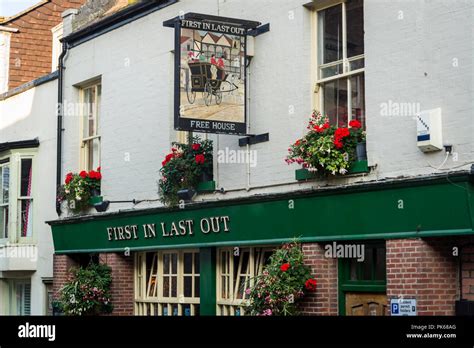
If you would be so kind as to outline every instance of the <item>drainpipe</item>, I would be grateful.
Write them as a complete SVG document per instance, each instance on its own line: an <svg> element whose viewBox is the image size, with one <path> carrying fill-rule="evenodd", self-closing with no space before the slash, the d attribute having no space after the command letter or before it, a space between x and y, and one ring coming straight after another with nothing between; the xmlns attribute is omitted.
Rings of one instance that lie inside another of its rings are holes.
<svg viewBox="0 0 474 348"><path fill-rule="evenodd" d="M59 194L59 190L62 183L62 145L63 123L64 112L63 101L63 95L64 65L64 59L67 53L69 47L67 43L63 41L63 49L61 55L59 56L58 75L58 100L57 111L58 115L57 124L57 145L56 182L57 189L56 194L56 211L59 217L62 214L61 205L57 198Z"/></svg>
<svg viewBox="0 0 474 348"><path fill-rule="evenodd" d="M58 81L57 120L57 151L56 174L56 198L55 202L56 206L56 211L59 217L62 213L60 203L57 199L62 181L62 137L64 129L63 128L64 109L63 100L63 90L65 66L64 61L70 47L66 40L62 39L62 52L59 57L58 70ZM78 11L77 9L68 9L62 13L63 23L63 38L65 38L73 32L73 20Z"/></svg>

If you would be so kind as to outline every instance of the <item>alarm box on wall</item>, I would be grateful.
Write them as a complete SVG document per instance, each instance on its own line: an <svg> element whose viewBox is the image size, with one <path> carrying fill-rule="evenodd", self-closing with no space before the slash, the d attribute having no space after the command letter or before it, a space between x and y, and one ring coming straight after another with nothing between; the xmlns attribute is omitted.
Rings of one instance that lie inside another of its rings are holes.
<svg viewBox="0 0 474 348"><path fill-rule="evenodd" d="M439 151L443 149L442 132L442 115L441 108L431 110L423 111L417 116L417 128L418 146L421 151L426 152Z"/></svg>

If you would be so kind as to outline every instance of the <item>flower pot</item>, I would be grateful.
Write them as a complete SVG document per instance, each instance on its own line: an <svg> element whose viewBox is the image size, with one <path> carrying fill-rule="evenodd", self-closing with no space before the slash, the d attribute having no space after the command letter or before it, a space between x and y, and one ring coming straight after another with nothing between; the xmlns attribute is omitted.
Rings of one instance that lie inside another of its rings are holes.
<svg viewBox="0 0 474 348"><path fill-rule="evenodd" d="M213 176L212 169L208 168L204 168L202 172L200 177L200 181L201 183L205 182L209 182L213 181Z"/></svg>
<svg viewBox="0 0 474 348"><path fill-rule="evenodd" d="M101 193L99 189L92 189L91 192L91 196L93 197L97 197L101 195Z"/></svg>
<svg viewBox="0 0 474 348"><path fill-rule="evenodd" d="M101 196L92 196L89 200L89 205L94 206L99 204L103 202L103 197Z"/></svg>
<svg viewBox="0 0 474 348"><path fill-rule="evenodd" d="M367 155L366 142L362 142L364 143L358 143L356 149L357 161L367 161Z"/></svg>

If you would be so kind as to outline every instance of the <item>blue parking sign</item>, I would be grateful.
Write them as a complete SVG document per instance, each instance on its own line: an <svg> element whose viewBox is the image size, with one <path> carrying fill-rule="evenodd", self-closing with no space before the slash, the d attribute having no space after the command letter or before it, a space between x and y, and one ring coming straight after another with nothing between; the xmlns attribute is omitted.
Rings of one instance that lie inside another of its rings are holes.
<svg viewBox="0 0 474 348"><path fill-rule="evenodd" d="M399 304L397 303L392 303L391 310L392 314L399 314Z"/></svg>

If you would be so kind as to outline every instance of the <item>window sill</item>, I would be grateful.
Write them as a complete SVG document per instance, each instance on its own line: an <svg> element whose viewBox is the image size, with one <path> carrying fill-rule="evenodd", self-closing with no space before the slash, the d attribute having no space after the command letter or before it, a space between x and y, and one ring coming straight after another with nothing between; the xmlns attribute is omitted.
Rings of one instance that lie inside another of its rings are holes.
<svg viewBox="0 0 474 348"><path fill-rule="evenodd" d="M369 173L368 161L355 161L349 171L346 175ZM297 181L303 181L317 179L319 175L315 172L311 172L306 169L300 169L295 171L295 177Z"/></svg>

